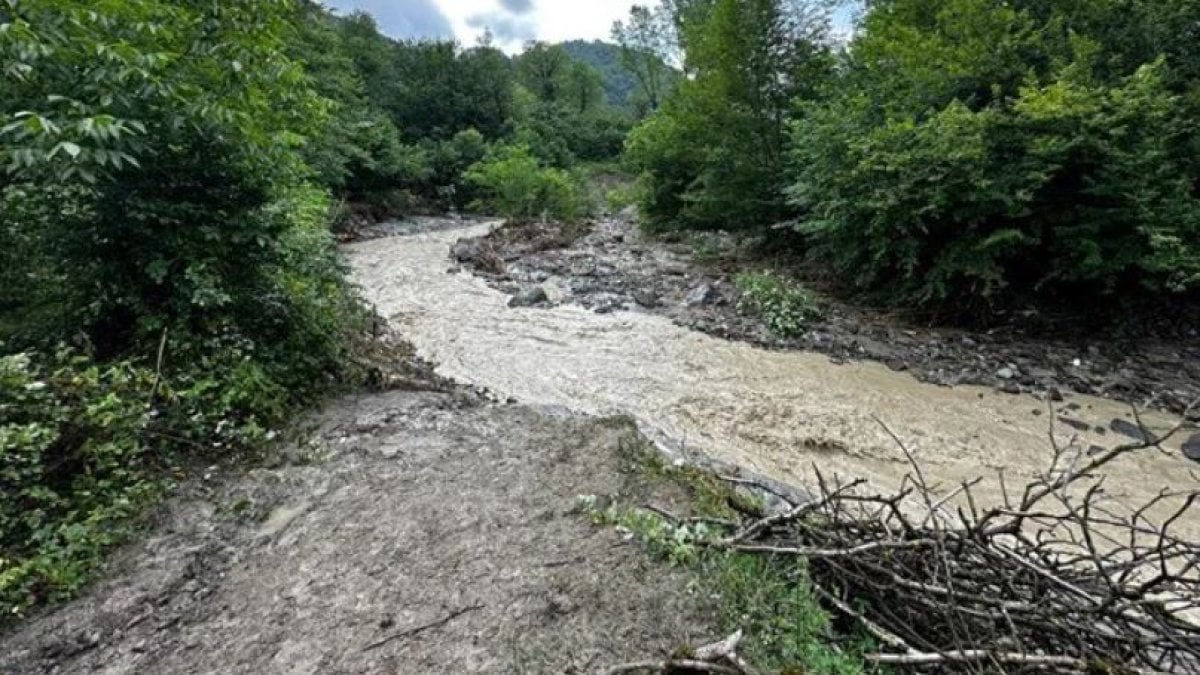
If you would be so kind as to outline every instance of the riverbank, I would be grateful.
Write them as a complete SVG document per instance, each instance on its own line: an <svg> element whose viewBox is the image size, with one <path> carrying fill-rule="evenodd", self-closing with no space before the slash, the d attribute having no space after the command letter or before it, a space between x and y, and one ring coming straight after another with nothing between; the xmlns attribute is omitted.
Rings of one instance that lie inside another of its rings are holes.
<svg viewBox="0 0 1200 675"><path fill-rule="evenodd" d="M661 446L700 450L715 460L798 486L810 482L814 463L830 474L866 478L881 486L895 486L911 469L887 429L907 441L934 481L952 485L984 478L978 497L986 502L1000 500L999 473L1014 483L1044 473L1055 460L1051 439L1082 458L1129 441L1138 424L1130 407L1121 401L1064 393L1062 401L971 386L937 386L866 360L836 364L820 353L762 349L746 343L720 339L681 326L663 315L637 310L595 311L568 300L552 306L509 307L514 298L493 279L481 278L451 263L449 252L460 240L486 236L495 224L480 223L456 230L436 229L408 236L361 242L345 249L364 293L441 375L492 392L498 397L600 415L629 415ZM1168 453L1144 452L1108 468L1107 488L1117 498L1135 504L1154 497L1162 487L1188 488L1194 463L1180 453L1183 437L1175 436ZM1170 414L1149 412L1141 421L1160 434L1178 423Z"/></svg>
<svg viewBox="0 0 1200 675"><path fill-rule="evenodd" d="M610 528L597 528L577 509L579 495L623 495L636 502L651 501L686 513L687 507L678 489L630 470L626 448L637 433L626 420L588 418L522 406L490 404L462 390L450 392L397 391L342 399L308 422L313 431L270 466L244 472L216 470L187 482L159 514L144 540L115 557L106 578L78 600L40 613L4 636L0 673L246 673L592 673L617 662L664 657L683 644L700 645L720 638L713 600L690 592L687 572L656 563Z"/></svg>
<svg viewBox="0 0 1200 675"><path fill-rule="evenodd" d="M821 316L810 321L800 336L782 337L771 333L760 319L738 310L740 292L733 280L740 271L783 267L761 251L716 232L674 239L644 236L627 214L584 226L549 223L506 225L480 239L463 242L458 248L459 262L505 293L513 294L548 281L561 291L562 299L601 313L622 309L664 316L682 326L725 339L742 341L773 350L798 350L826 354L833 362L874 361L937 385L978 385L1005 392L1057 397L1070 393L1086 394L1179 413L1200 397L1200 334L1185 321L1162 316L1158 326L1142 326L1134 332L1086 328L1073 321L1062 326L1056 336L1050 318L1031 313L990 330L970 330L933 326L891 313L857 306L823 295Z"/></svg>

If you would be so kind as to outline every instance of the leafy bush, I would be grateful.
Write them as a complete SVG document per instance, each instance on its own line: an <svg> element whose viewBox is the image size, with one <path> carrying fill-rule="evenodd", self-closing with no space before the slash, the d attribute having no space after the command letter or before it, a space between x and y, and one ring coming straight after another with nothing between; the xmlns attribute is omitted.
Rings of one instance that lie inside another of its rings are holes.
<svg viewBox="0 0 1200 675"><path fill-rule="evenodd" d="M0 41L5 86L0 91L0 153L8 172L0 181L0 244L11 245L0 278L6 285L0 305L0 437L0 601L6 614L72 593L122 532L121 522L161 490L163 467L175 450L232 453L259 446L290 414L356 377L347 346L365 325L365 312L351 291L328 229L330 197L306 181L315 174L303 161L303 138L321 132L329 107L308 87L309 79L282 51L295 16L290 2L183 4L164 0L137 0L98 4L81 0L32 0L5 6ZM382 131L375 149L396 148L384 125L358 132ZM374 161L389 154L372 150L358 159ZM74 354L58 352L63 341L78 346Z"/></svg>
<svg viewBox="0 0 1200 675"><path fill-rule="evenodd" d="M673 6L685 53L685 70L690 76L681 81L657 112L632 131L626 145L627 162L642 175L642 213L651 229L678 227L698 229L749 229L780 222L793 214L783 194L783 168L786 131L783 121L797 102L809 98L817 85L829 76L832 64L825 41L826 17L816 2L783 2L779 0L715 0L702 3L663 3L664 8Z"/></svg>
<svg viewBox="0 0 1200 675"><path fill-rule="evenodd" d="M62 598L80 588L105 548L120 539L124 520L161 491L163 483L151 469L156 459L149 451L148 432L154 422L149 405L155 380L154 373L123 362L101 366L63 352L47 363L37 363L29 354L0 355L0 621L38 603Z"/></svg>
<svg viewBox="0 0 1200 675"><path fill-rule="evenodd" d="M872 10L850 54L854 66L825 103L810 107L794 126L792 199L808 216L798 227L809 237L814 258L829 261L863 288L906 302L928 303L959 299L988 304L1032 292L1177 292L1200 287L1200 205L1196 81L1184 78L1191 56L1160 57L1153 37L1183 30L1156 23L1157 3L992 3L981 0L950 0L937 12L917 11L927 3L902 0Z"/></svg>
<svg viewBox="0 0 1200 675"><path fill-rule="evenodd" d="M499 146L486 159L472 167L466 175L466 180L484 193L480 206L513 218L548 217L565 221L573 221L583 216L586 210L586 199L584 190L573 176L560 169L542 167L527 146Z"/></svg>
<svg viewBox="0 0 1200 675"><path fill-rule="evenodd" d="M741 292L738 304L739 310L760 317L773 333L781 337L793 337L801 335L810 321L820 318L822 313L815 297L803 286L770 272L755 272L739 274L734 281Z"/></svg>
<svg viewBox="0 0 1200 675"><path fill-rule="evenodd" d="M484 158L488 149L487 142L481 133L473 129L466 129L443 141L425 140L422 144L431 171L424 181L425 197L439 206L463 209L479 198L478 189L465 178L466 171ZM413 186L419 191L421 186Z"/></svg>

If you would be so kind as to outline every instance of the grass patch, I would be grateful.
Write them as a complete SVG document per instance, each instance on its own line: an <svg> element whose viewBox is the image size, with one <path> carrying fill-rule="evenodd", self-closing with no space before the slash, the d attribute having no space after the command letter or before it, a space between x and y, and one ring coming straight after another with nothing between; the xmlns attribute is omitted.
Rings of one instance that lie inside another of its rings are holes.
<svg viewBox="0 0 1200 675"><path fill-rule="evenodd" d="M655 557L692 571L695 591L715 601L724 634L742 630L745 636L739 653L763 673L823 675L853 675L875 671L861 658L872 646L864 635L837 635L830 616L815 598L804 563L792 557L771 557L723 551L707 546L706 542L726 533L720 524L701 522L678 523L645 508L592 497L580 497L580 508L598 525L612 526L634 534ZM740 520L741 513L762 512L762 505L697 467L672 465L642 442L631 442L622 449L641 475L653 481L667 481L686 492L692 515L706 518Z"/></svg>
<svg viewBox="0 0 1200 675"><path fill-rule="evenodd" d="M769 271L741 273L736 277L735 283L741 293L738 305L739 311L759 317L774 334L780 337L795 337L803 333L809 323L822 317L823 311L816 296L802 285Z"/></svg>

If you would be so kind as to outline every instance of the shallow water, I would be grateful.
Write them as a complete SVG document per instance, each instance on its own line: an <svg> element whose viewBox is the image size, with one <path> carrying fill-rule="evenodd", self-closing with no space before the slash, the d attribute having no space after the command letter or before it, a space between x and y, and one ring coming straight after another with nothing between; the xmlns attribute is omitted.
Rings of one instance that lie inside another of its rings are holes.
<svg viewBox="0 0 1200 675"><path fill-rule="evenodd" d="M378 308L442 375L529 403L564 406L581 412L630 415L657 437L792 484L811 483L814 464L829 476L864 477L882 486L893 485L909 472L909 464L886 429L896 433L921 463L928 479L951 488L979 476L989 478L976 492L981 501L999 500L999 471L1010 486L1049 467L1053 459L1050 420L1061 414L1089 425L1085 432L1057 422L1052 433L1057 443L1079 456L1095 446L1110 447L1130 441L1110 431L1101 434L1114 418L1132 418L1128 405L1096 398L1072 395L1050 414L1045 401L976 387L949 388L926 384L875 363L833 364L819 354L771 351L702 335L650 314L627 312L600 315L569 304L551 309L507 308L508 297L467 272L449 273L448 249L458 238L485 235L490 224L358 243L346 248L358 282ZM1151 449L1109 465L1106 487L1111 497L1126 504L1148 500L1164 488L1194 488L1196 465L1180 455L1176 438L1170 455ZM1159 413L1143 417L1151 430L1169 430L1177 420Z"/></svg>

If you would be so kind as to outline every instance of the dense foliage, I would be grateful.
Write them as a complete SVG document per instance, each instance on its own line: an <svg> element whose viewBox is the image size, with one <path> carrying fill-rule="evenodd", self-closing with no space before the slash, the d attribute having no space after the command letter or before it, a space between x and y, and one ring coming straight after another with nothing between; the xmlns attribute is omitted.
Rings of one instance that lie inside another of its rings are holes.
<svg viewBox="0 0 1200 675"><path fill-rule="evenodd" d="M1011 292L1136 290L1175 292L1200 286L1200 159L1196 121L1200 99L1194 51L1182 46L1200 21L1200 4L1123 0L996 3L982 0L894 0L874 4L850 52L849 68L828 97L795 123L794 135L795 180L791 195L808 214L800 229L810 236L816 254L831 261L860 285L923 302L965 296L987 300Z"/></svg>
<svg viewBox="0 0 1200 675"><path fill-rule="evenodd" d="M483 196L480 205L490 212L521 219L550 218L561 221L573 221L582 216L586 206L579 181L562 169L543 167L527 146L502 146L471 168L466 175L466 180L479 188Z"/></svg>
<svg viewBox="0 0 1200 675"><path fill-rule="evenodd" d="M857 287L906 304L969 300L959 307L986 307L1020 298L1087 293L1178 293L1200 288L1200 69L1193 47L1200 34L1200 2L1097 1L883 0L869 2L851 41L841 49L831 37L827 3L816 0L668 0L656 9L635 8L629 26L649 26L648 35L675 35L660 51L680 50L688 79L627 140L627 158L642 174L641 208L651 227L738 228L793 222L814 259L831 265Z"/></svg>
<svg viewBox="0 0 1200 675"><path fill-rule="evenodd" d="M641 205L644 217L655 227L739 228L759 226L783 219L789 212L783 193L787 114L798 101L810 98L833 65L829 50L820 42L827 28L826 13L808 7L771 0L699 0L673 5L680 42L683 46L686 77L670 95L659 112L633 131L627 143L629 161L642 175L644 193Z"/></svg>
<svg viewBox="0 0 1200 675"><path fill-rule="evenodd" d="M637 85L636 78L621 64L621 52L618 46L599 41L589 41L575 40L564 42L561 46L574 61L587 65L595 69L600 75L607 103L616 107L630 110L634 109Z"/></svg>
<svg viewBox="0 0 1200 675"><path fill-rule="evenodd" d="M303 70L283 50L297 17L290 2L272 1L196 6L156 0L109 2L28 0L6 4L0 48L6 82L0 98L0 152L8 170L0 182L0 248L20 252L4 262L1 336L5 349L0 386L0 547L0 602L6 614L75 589L102 548L116 538L115 522L157 489L146 468L161 464L177 449L248 448L264 440L289 411L318 397L347 378L346 339L361 315L336 262L327 225L328 198L312 184L300 151L306 136L317 136L331 106L313 91Z"/></svg>

